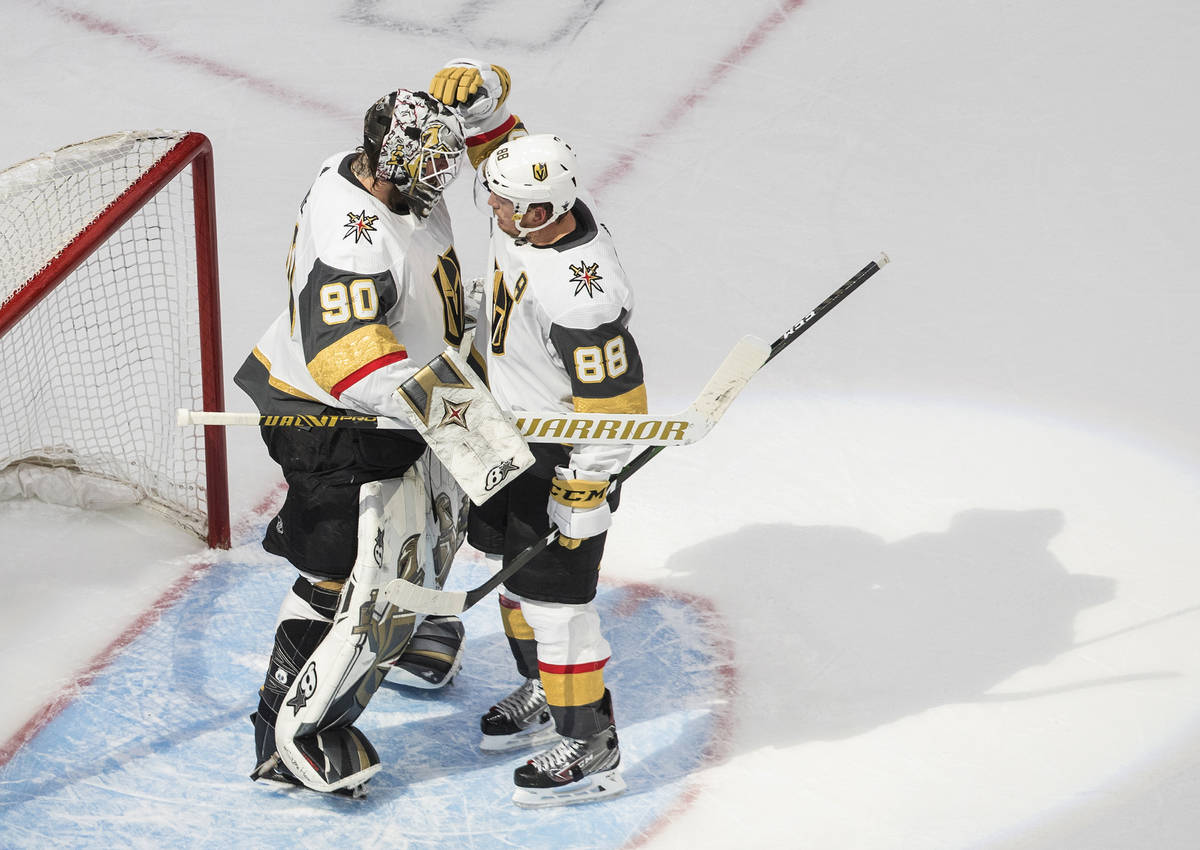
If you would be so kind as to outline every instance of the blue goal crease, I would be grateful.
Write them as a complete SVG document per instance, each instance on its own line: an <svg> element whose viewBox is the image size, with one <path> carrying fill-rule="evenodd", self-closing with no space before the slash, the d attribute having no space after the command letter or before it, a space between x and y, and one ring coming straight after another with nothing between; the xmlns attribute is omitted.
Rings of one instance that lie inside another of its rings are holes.
<svg viewBox="0 0 1200 850"><path fill-rule="evenodd" d="M433 693L384 684L358 723L379 751L384 764L361 801L296 790L278 790L247 779L253 764L252 712L264 673L279 605L296 574L285 562L263 564L259 555L239 563L236 549L228 561L204 573L0 770L0 833L5 847L42 846L49 839L62 846L119 845L128 847L262 845L315 846L362 839L364 826L357 814L369 814L369 831L417 849L453 845L466 848L529 846L616 848L651 829L686 798L692 774L710 762L723 731L720 639L712 634L714 617L682 598L602 583L596 600L613 654L605 676L614 696L627 793L600 803L530 812L511 805L512 771L530 754L487 755L478 750L478 717L518 682L495 605L486 601L464 614L467 642L463 669L451 687ZM457 563L450 586L473 587L489 575L484 565Z"/></svg>

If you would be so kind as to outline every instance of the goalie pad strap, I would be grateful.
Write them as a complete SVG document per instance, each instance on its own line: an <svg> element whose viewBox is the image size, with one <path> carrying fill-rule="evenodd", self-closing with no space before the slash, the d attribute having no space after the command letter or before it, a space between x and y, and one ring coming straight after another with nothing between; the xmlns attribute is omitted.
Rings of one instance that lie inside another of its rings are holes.
<svg viewBox="0 0 1200 850"><path fill-rule="evenodd" d="M292 586L292 593L297 597L307 603L322 616L331 620L336 610L343 582L334 581L321 581L313 583L300 576Z"/></svg>
<svg viewBox="0 0 1200 850"><path fill-rule="evenodd" d="M610 483L609 481L598 482L579 479L566 479L556 478L551 481L550 495L553 500L565 506L581 510L592 509L600 506L606 499Z"/></svg>

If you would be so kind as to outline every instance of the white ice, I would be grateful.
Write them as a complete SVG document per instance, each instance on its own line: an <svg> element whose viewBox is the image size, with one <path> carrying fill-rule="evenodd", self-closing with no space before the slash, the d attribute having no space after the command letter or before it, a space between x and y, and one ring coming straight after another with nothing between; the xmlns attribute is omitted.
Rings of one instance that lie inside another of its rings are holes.
<svg viewBox="0 0 1200 850"><path fill-rule="evenodd" d="M751 0L736 4L553 2L170 3L7 0L0 53L0 164L115 130L166 126L204 131L215 142L226 377L230 377L281 304L283 261L297 204L324 155L355 145L364 108L395 85L422 86L443 60L466 53L507 65L515 81L511 104L533 128L557 131L575 144L639 294L635 322L655 411L681 408L742 333L773 339L883 249L894 262L761 373L704 443L665 453L628 485L604 574L707 597L728 622L737 686L729 755L699 772L697 792L642 847L1000 848L1195 848L1200 830L1200 574L1194 522L1200 503L1198 286L1191 258L1200 211L1200 122L1194 105L1200 8L1187 2ZM30 503L0 503L1 740L9 739L207 556L189 538L135 510L94 516ZM280 480L252 428L229 431L234 522L250 515ZM484 227L463 180L451 193L466 274L482 274ZM229 409L250 405L227 379Z"/></svg>

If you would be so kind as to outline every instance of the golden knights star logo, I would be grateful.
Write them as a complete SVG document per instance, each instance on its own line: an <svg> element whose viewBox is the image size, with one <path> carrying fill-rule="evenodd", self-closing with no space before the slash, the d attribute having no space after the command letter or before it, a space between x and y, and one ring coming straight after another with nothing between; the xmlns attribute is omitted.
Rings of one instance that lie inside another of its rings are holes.
<svg viewBox="0 0 1200 850"><path fill-rule="evenodd" d="M363 238L370 244L373 244L370 234L376 231L374 224L379 218L375 215L367 215L365 209L357 214L351 212L347 213L348 222L343 226L347 229L343 239L353 236L356 244Z"/></svg>
<svg viewBox="0 0 1200 850"><path fill-rule="evenodd" d="M466 412L471 403L469 400L461 403L455 403L443 398L444 410L444 415L439 425L453 424L463 428L469 430L466 420Z"/></svg>
<svg viewBox="0 0 1200 850"><path fill-rule="evenodd" d="M569 269L573 276L570 282L576 283L575 296L586 290L589 297L594 297L595 292L605 292L598 282L604 278L598 272L598 263L589 264L582 260L579 266L570 265Z"/></svg>

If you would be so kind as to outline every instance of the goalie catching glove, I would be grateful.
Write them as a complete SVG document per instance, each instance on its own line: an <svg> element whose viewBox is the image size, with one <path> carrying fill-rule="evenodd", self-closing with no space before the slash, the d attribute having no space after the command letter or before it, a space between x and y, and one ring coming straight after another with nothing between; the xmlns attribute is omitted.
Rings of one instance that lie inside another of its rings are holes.
<svg viewBox="0 0 1200 850"><path fill-rule="evenodd" d="M428 92L436 99L455 110L466 126L468 154L473 167L477 167L497 147L502 144L517 130L520 136L524 131L519 119L509 111L506 102L511 86L510 74L502 66L484 63L470 58L452 59L432 77Z"/></svg>
<svg viewBox="0 0 1200 850"><path fill-rule="evenodd" d="M557 477L552 480L547 510L551 524L559 529L558 543L568 549L575 549L586 539L604 533L611 526L611 509L607 500L610 482L607 474L556 467Z"/></svg>

